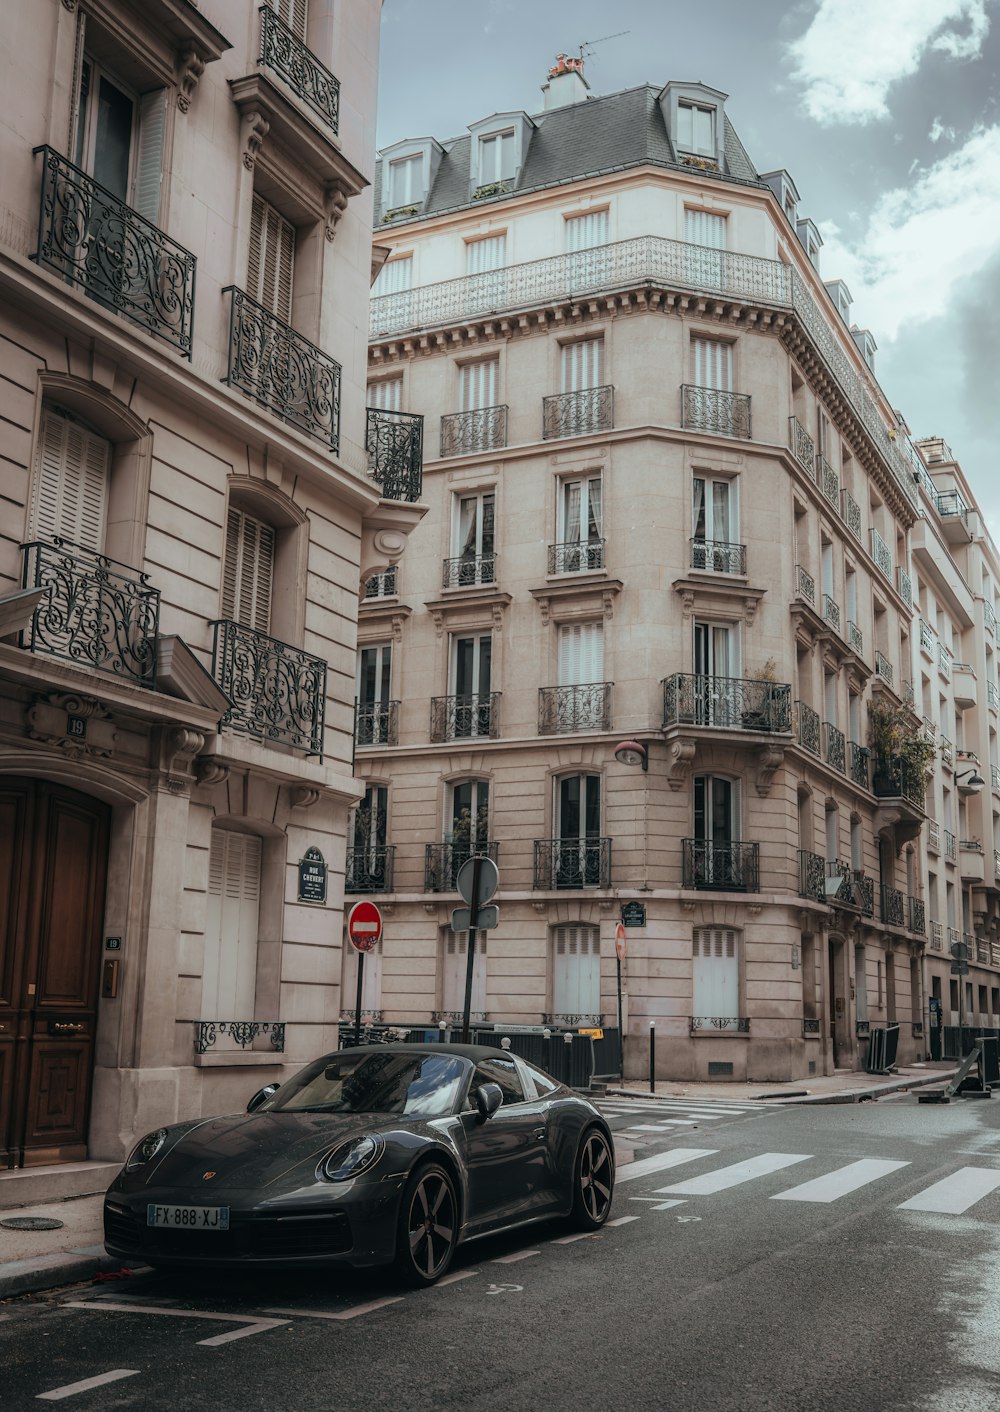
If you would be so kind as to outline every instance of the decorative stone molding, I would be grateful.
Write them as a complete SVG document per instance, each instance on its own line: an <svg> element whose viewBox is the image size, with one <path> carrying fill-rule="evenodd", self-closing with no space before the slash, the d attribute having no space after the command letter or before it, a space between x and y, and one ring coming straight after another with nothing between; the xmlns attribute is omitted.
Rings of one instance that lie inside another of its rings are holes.
<svg viewBox="0 0 1000 1412"><path fill-rule="evenodd" d="M62 0L62 3L65 9L71 13L75 11L77 0Z"/></svg>
<svg viewBox="0 0 1000 1412"><path fill-rule="evenodd" d="M531 906L535 912L540 915L545 915L548 909L548 904L542 900L532 900Z"/></svg>
<svg viewBox="0 0 1000 1412"><path fill-rule="evenodd" d="M378 909L383 917L393 917L395 910L395 905L393 902L381 901L378 904Z"/></svg>
<svg viewBox="0 0 1000 1412"><path fill-rule="evenodd" d="M325 234L326 240L332 242L335 238L337 228L343 215L346 210L350 193L344 184L338 181L329 182L324 190Z"/></svg>
<svg viewBox="0 0 1000 1412"><path fill-rule="evenodd" d="M244 114L242 124L243 165L249 172L253 170L267 134L271 126L259 111L251 110Z"/></svg>
<svg viewBox="0 0 1000 1412"><path fill-rule="evenodd" d="M695 901L688 899L681 899L680 905L683 911L689 913L694 913L696 906Z"/></svg>
<svg viewBox="0 0 1000 1412"><path fill-rule="evenodd" d="M762 904L758 903L747 903L746 910L748 914L755 917L760 915L762 908ZM793 963L793 967L797 968L797 963Z"/></svg>
<svg viewBox="0 0 1000 1412"><path fill-rule="evenodd" d="M195 89L205 69L205 64L194 48L189 47L179 55L177 85L178 83L177 106L182 113L188 113Z"/></svg>
<svg viewBox="0 0 1000 1412"><path fill-rule="evenodd" d="M765 797L769 794L774 775L777 770L783 762L785 751L784 746L769 742L760 747L756 752L757 766L755 785L758 795Z"/></svg>
<svg viewBox="0 0 1000 1412"><path fill-rule="evenodd" d="M681 597L682 615L688 621L696 612L725 610L731 612L741 612L748 626L753 624L759 604L766 590L750 586L740 582L726 582L723 576L718 581L684 578L675 580L671 586Z"/></svg>
<svg viewBox="0 0 1000 1412"><path fill-rule="evenodd" d="M677 737L669 742L667 748L667 763L666 776L670 789L676 792L686 785L694 764L696 749L696 739L689 737Z"/></svg>
<svg viewBox="0 0 1000 1412"><path fill-rule="evenodd" d="M319 787L300 785L289 787L289 799L292 807L306 809L312 808L321 798L322 791Z"/></svg>
<svg viewBox="0 0 1000 1412"><path fill-rule="evenodd" d="M231 771L230 765L221 761L217 756L207 756L196 760L195 771L198 782L209 787L226 783L229 778Z"/></svg>
<svg viewBox="0 0 1000 1412"><path fill-rule="evenodd" d="M68 758L109 757L113 754L118 732L111 719L109 710L96 700L63 693L53 693L36 699L26 710L25 719L30 738L61 749Z"/></svg>
<svg viewBox="0 0 1000 1412"><path fill-rule="evenodd" d="M191 772L191 765L195 757L205 744L205 737L203 733L187 727L175 727L166 732L163 753L163 766L167 779L167 787L173 793L181 793L194 782L195 777Z"/></svg>
<svg viewBox="0 0 1000 1412"><path fill-rule="evenodd" d="M548 584L542 588L534 588L529 591L538 602L542 626L551 622L567 622L592 620L597 614L609 620L613 615L615 598L623 589L622 581L618 579L575 583Z"/></svg>

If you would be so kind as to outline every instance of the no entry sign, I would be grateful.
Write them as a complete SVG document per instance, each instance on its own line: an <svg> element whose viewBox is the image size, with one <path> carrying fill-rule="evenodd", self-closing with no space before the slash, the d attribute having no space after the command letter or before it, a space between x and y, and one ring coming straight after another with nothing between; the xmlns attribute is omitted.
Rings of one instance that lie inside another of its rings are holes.
<svg viewBox="0 0 1000 1412"><path fill-rule="evenodd" d="M624 923L619 923L616 928L616 951L618 960L621 961L625 959L627 947L627 935Z"/></svg>
<svg viewBox="0 0 1000 1412"><path fill-rule="evenodd" d="M363 900L354 904L349 914L347 925L349 940L360 953L367 953L373 950L379 941L382 931L382 918L378 907L370 901Z"/></svg>

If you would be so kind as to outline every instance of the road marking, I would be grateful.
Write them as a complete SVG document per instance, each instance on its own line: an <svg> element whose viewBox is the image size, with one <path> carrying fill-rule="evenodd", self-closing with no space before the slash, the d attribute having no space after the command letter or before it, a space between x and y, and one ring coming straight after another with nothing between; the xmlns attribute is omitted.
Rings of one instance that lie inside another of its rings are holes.
<svg viewBox="0 0 1000 1412"><path fill-rule="evenodd" d="M770 1199L824 1203L833 1201L910 1164L905 1161L865 1159L854 1162L816 1179L773 1195Z"/></svg>
<svg viewBox="0 0 1000 1412"><path fill-rule="evenodd" d="M675 1148L638 1161L617 1169L615 1182L619 1183L636 1179L697 1159L717 1155L717 1150Z"/></svg>
<svg viewBox="0 0 1000 1412"><path fill-rule="evenodd" d="M540 1254L540 1250L528 1250L516 1252L500 1257L495 1258L491 1263L497 1263L504 1264L515 1263L520 1261Z"/></svg>
<svg viewBox="0 0 1000 1412"><path fill-rule="evenodd" d="M809 1159L810 1154L764 1153L759 1156L727 1166L688 1181L656 1189L658 1194L709 1195L752 1180ZM996 1178L1000 1185L1000 1173Z"/></svg>
<svg viewBox="0 0 1000 1412"><path fill-rule="evenodd" d="M288 1321L281 1319L258 1319L249 1324L226 1333L196 1341L198 1345L210 1347L219 1346L236 1340L255 1335L283 1325Z"/></svg>
<svg viewBox="0 0 1000 1412"><path fill-rule="evenodd" d="M965 1167L931 1186L901 1205L897 1209L953 1214L961 1214L981 1199L1000 1186L1000 1170Z"/></svg>
<svg viewBox="0 0 1000 1412"><path fill-rule="evenodd" d="M138 1375L140 1370L117 1369L72 1383L37 1395L37 1400L59 1400L132 1376Z"/></svg>
<svg viewBox="0 0 1000 1412"><path fill-rule="evenodd" d="M581 1232L554 1239L551 1243L558 1245L564 1245L576 1242L583 1239L594 1238L599 1232L594 1231L590 1232Z"/></svg>
<svg viewBox="0 0 1000 1412"><path fill-rule="evenodd" d="M607 1227L618 1227L636 1220L641 1219L635 1215L626 1215L606 1222Z"/></svg>
<svg viewBox="0 0 1000 1412"><path fill-rule="evenodd" d="M634 1133L658 1133L669 1132L672 1127L680 1125L697 1126L693 1120L671 1120L666 1123L657 1125L636 1125L627 1130L627 1132Z"/></svg>
<svg viewBox="0 0 1000 1412"><path fill-rule="evenodd" d="M522 1292L524 1287L518 1284L507 1283L505 1284L491 1284L489 1288L486 1292L488 1296L502 1295L506 1293Z"/></svg>
<svg viewBox="0 0 1000 1412"><path fill-rule="evenodd" d="M656 1204L651 1208L655 1211L660 1211L667 1210L686 1203L683 1199L670 1199Z"/></svg>
<svg viewBox="0 0 1000 1412"><path fill-rule="evenodd" d="M336 1321L346 1321L375 1311L382 1308L402 1301L403 1296L397 1296L378 1299L340 1311L325 1311L285 1308L270 1308L263 1311L268 1314L283 1315L288 1317L315 1318Z"/></svg>
<svg viewBox="0 0 1000 1412"><path fill-rule="evenodd" d="M437 1282L438 1286L442 1286L454 1283L471 1277L478 1276L479 1271L471 1270L465 1270L452 1273L443 1277Z"/></svg>
<svg viewBox="0 0 1000 1412"><path fill-rule="evenodd" d="M131 1302L118 1302L70 1300L63 1306L104 1311L228 1322L247 1326L220 1336L197 1342L210 1346L257 1334L279 1326L288 1321L283 1319L263 1319L258 1315L250 1316L212 1311L195 1310L184 1308L142 1305Z"/></svg>

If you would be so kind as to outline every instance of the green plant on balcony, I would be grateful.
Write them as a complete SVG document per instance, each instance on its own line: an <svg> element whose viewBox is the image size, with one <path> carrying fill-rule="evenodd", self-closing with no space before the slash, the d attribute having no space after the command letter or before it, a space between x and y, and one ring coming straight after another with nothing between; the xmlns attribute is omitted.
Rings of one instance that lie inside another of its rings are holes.
<svg viewBox="0 0 1000 1412"><path fill-rule="evenodd" d="M869 703L869 743L874 759L875 781L888 780L895 762L899 761L902 777L922 783L927 775L936 752L936 743L924 733L913 730L911 712L905 707L883 699Z"/></svg>
<svg viewBox="0 0 1000 1412"><path fill-rule="evenodd" d="M472 192L472 200L478 200L501 194L504 194L510 190L511 184L509 180L503 180L484 184L478 187Z"/></svg>
<svg viewBox="0 0 1000 1412"><path fill-rule="evenodd" d="M381 219L381 224L387 224L403 217L416 216L419 212L418 206L408 206L394 209L386 212Z"/></svg>
<svg viewBox="0 0 1000 1412"><path fill-rule="evenodd" d="M742 713L742 723L745 729L766 730L771 726L771 703L772 693L769 686L777 682L777 665L774 657L768 657L760 666L749 671L749 681L762 683L760 690L754 690L747 695Z"/></svg>

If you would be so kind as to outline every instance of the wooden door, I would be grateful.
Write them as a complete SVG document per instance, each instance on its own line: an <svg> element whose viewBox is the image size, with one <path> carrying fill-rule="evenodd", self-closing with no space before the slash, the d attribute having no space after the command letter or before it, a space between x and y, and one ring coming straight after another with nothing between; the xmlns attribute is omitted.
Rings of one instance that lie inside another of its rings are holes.
<svg viewBox="0 0 1000 1412"><path fill-rule="evenodd" d="M27 780L0 778L0 1129L0 1163L16 1166L85 1159L89 1110L107 860L109 809L99 802L67 789Z"/></svg>

